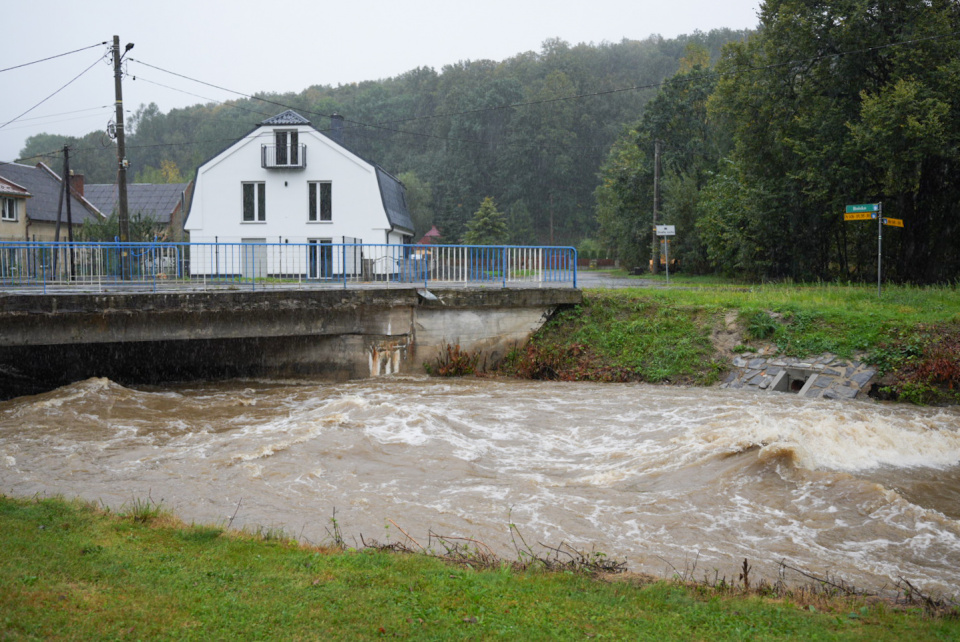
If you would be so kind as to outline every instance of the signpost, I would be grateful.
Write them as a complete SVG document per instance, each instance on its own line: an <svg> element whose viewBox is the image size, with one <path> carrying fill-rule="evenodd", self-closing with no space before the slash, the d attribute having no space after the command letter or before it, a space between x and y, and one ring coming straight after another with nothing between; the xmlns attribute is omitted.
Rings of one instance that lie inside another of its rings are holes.
<svg viewBox="0 0 960 642"><path fill-rule="evenodd" d="M874 203L847 205L845 210L844 221L873 220L877 220L878 224L878 256L877 273L878 297L881 296L882 243L882 229L883 225L904 228L904 223L902 219L890 218L882 216L882 202Z"/></svg>
<svg viewBox="0 0 960 642"><path fill-rule="evenodd" d="M656 235L661 237L674 236L675 234L675 225L656 225L655 227ZM665 239L664 245L665 253L666 275L666 280L669 284L669 268L670 264L669 259L669 239Z"/></svg>

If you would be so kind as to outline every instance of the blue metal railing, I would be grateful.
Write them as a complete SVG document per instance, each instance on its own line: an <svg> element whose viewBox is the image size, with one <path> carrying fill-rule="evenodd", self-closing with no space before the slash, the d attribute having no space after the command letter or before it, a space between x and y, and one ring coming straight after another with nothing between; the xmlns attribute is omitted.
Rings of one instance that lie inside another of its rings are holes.
<svg viewBox="0 0 960 642"><path fill-rule="evenodd" d="M392 286L418 284L517 287L577 287L577 253L573 247L421 245L342 243L101 243L0 242L0 290L84 288L100 291L176 288L205 289L223 288L358 287L366 285Z"/></svg>

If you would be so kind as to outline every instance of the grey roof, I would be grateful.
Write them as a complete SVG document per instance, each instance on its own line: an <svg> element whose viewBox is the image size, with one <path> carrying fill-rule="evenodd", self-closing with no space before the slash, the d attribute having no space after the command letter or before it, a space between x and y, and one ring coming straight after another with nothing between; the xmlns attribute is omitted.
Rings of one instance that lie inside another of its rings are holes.
<svg viewBox="0 0 960 642"><path fill-rule="evenodd" d="M259 123L260 126L289 125L311 125L310 121L292 110L287 110L279 114L267 119Z"/></svg>
<svg viewBox="0 0 960 642"><path fill-rule="evenodd" d="M131 216L139 215L164 225L169 224L172 214L180 202L182 194L188 187L189 183L155 184L134 183L127 186L128 202L128 211ZM86 198L107 216L117 208L118 192L116 184L88 184L84 189Z"/></svg>
<svg viewBox="0 0 960 642"><path fill-rule="evenodd" d="M0 164L0 176L5 178L27 189L32 197L27 199L26 214L29 220L55 222L57 218L61 185L59 178L44 166L31 166L14 163ZM71 194L71 217L74 224L79 224L89 219L98 220L98 213L92 204ZM66 203L64 205L61 221L66 222Z"/></svg>
<svg viewBox="0 0 960 642"><path fill-rule="evenodd" d="M392 228L413 234L413 223L406 203L403 184L396 178L385 171L380 167L376 165L377 176L383 204Z"/></svg>

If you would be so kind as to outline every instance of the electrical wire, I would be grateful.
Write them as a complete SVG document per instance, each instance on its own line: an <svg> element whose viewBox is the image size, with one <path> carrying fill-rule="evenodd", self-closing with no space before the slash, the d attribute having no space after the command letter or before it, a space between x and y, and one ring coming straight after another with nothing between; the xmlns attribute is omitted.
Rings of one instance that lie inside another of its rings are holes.
<svg viewBox="0 0 960 642"><path fill-rule="evenodd" d="M108 44L105 40L104 42L98 43L79 49L52 56L31 62L21 64L3 69L0 69L0 73L36 64L83 51Z"/></svg>
<svg viewBox="0 0 960 642"><path fill-rule="evenodd" d="M95 65L101 61L102 55L92 64L72 79L44 99L18 116L9 121L0 125L0 129L2 129L8 125L18 120L23 116L29 113L54 96L92 69Z"/></svg>

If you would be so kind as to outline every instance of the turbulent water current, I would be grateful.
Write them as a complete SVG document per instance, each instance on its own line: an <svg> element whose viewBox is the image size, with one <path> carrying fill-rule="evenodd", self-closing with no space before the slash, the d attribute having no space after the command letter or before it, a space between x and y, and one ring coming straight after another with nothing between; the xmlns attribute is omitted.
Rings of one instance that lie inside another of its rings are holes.
<svg viewBox="0 0 960 642"><path fill-rule="evenodd" d="M508 524L515 523L528 544L569 545L626 560L631 569L654 574L733 575L746 557L757 575L775 581L780 560L815 575L835 577L870 590L891 586L900 576L928 590L953 595L960 593L960 410L804 399L791 395L625 384L595 384L392 377L347 383L242 381L131 389L104 379L90 379L48 393L0 402L0 492L16 496L63 494L98 501L118 509L136 499L153 498L185 520L247 528L278 528L312 543L328 540L333 510L347 542L404 539L390 520L420 542L431 532L479 539L508 556L513 550Z"/></svg>

